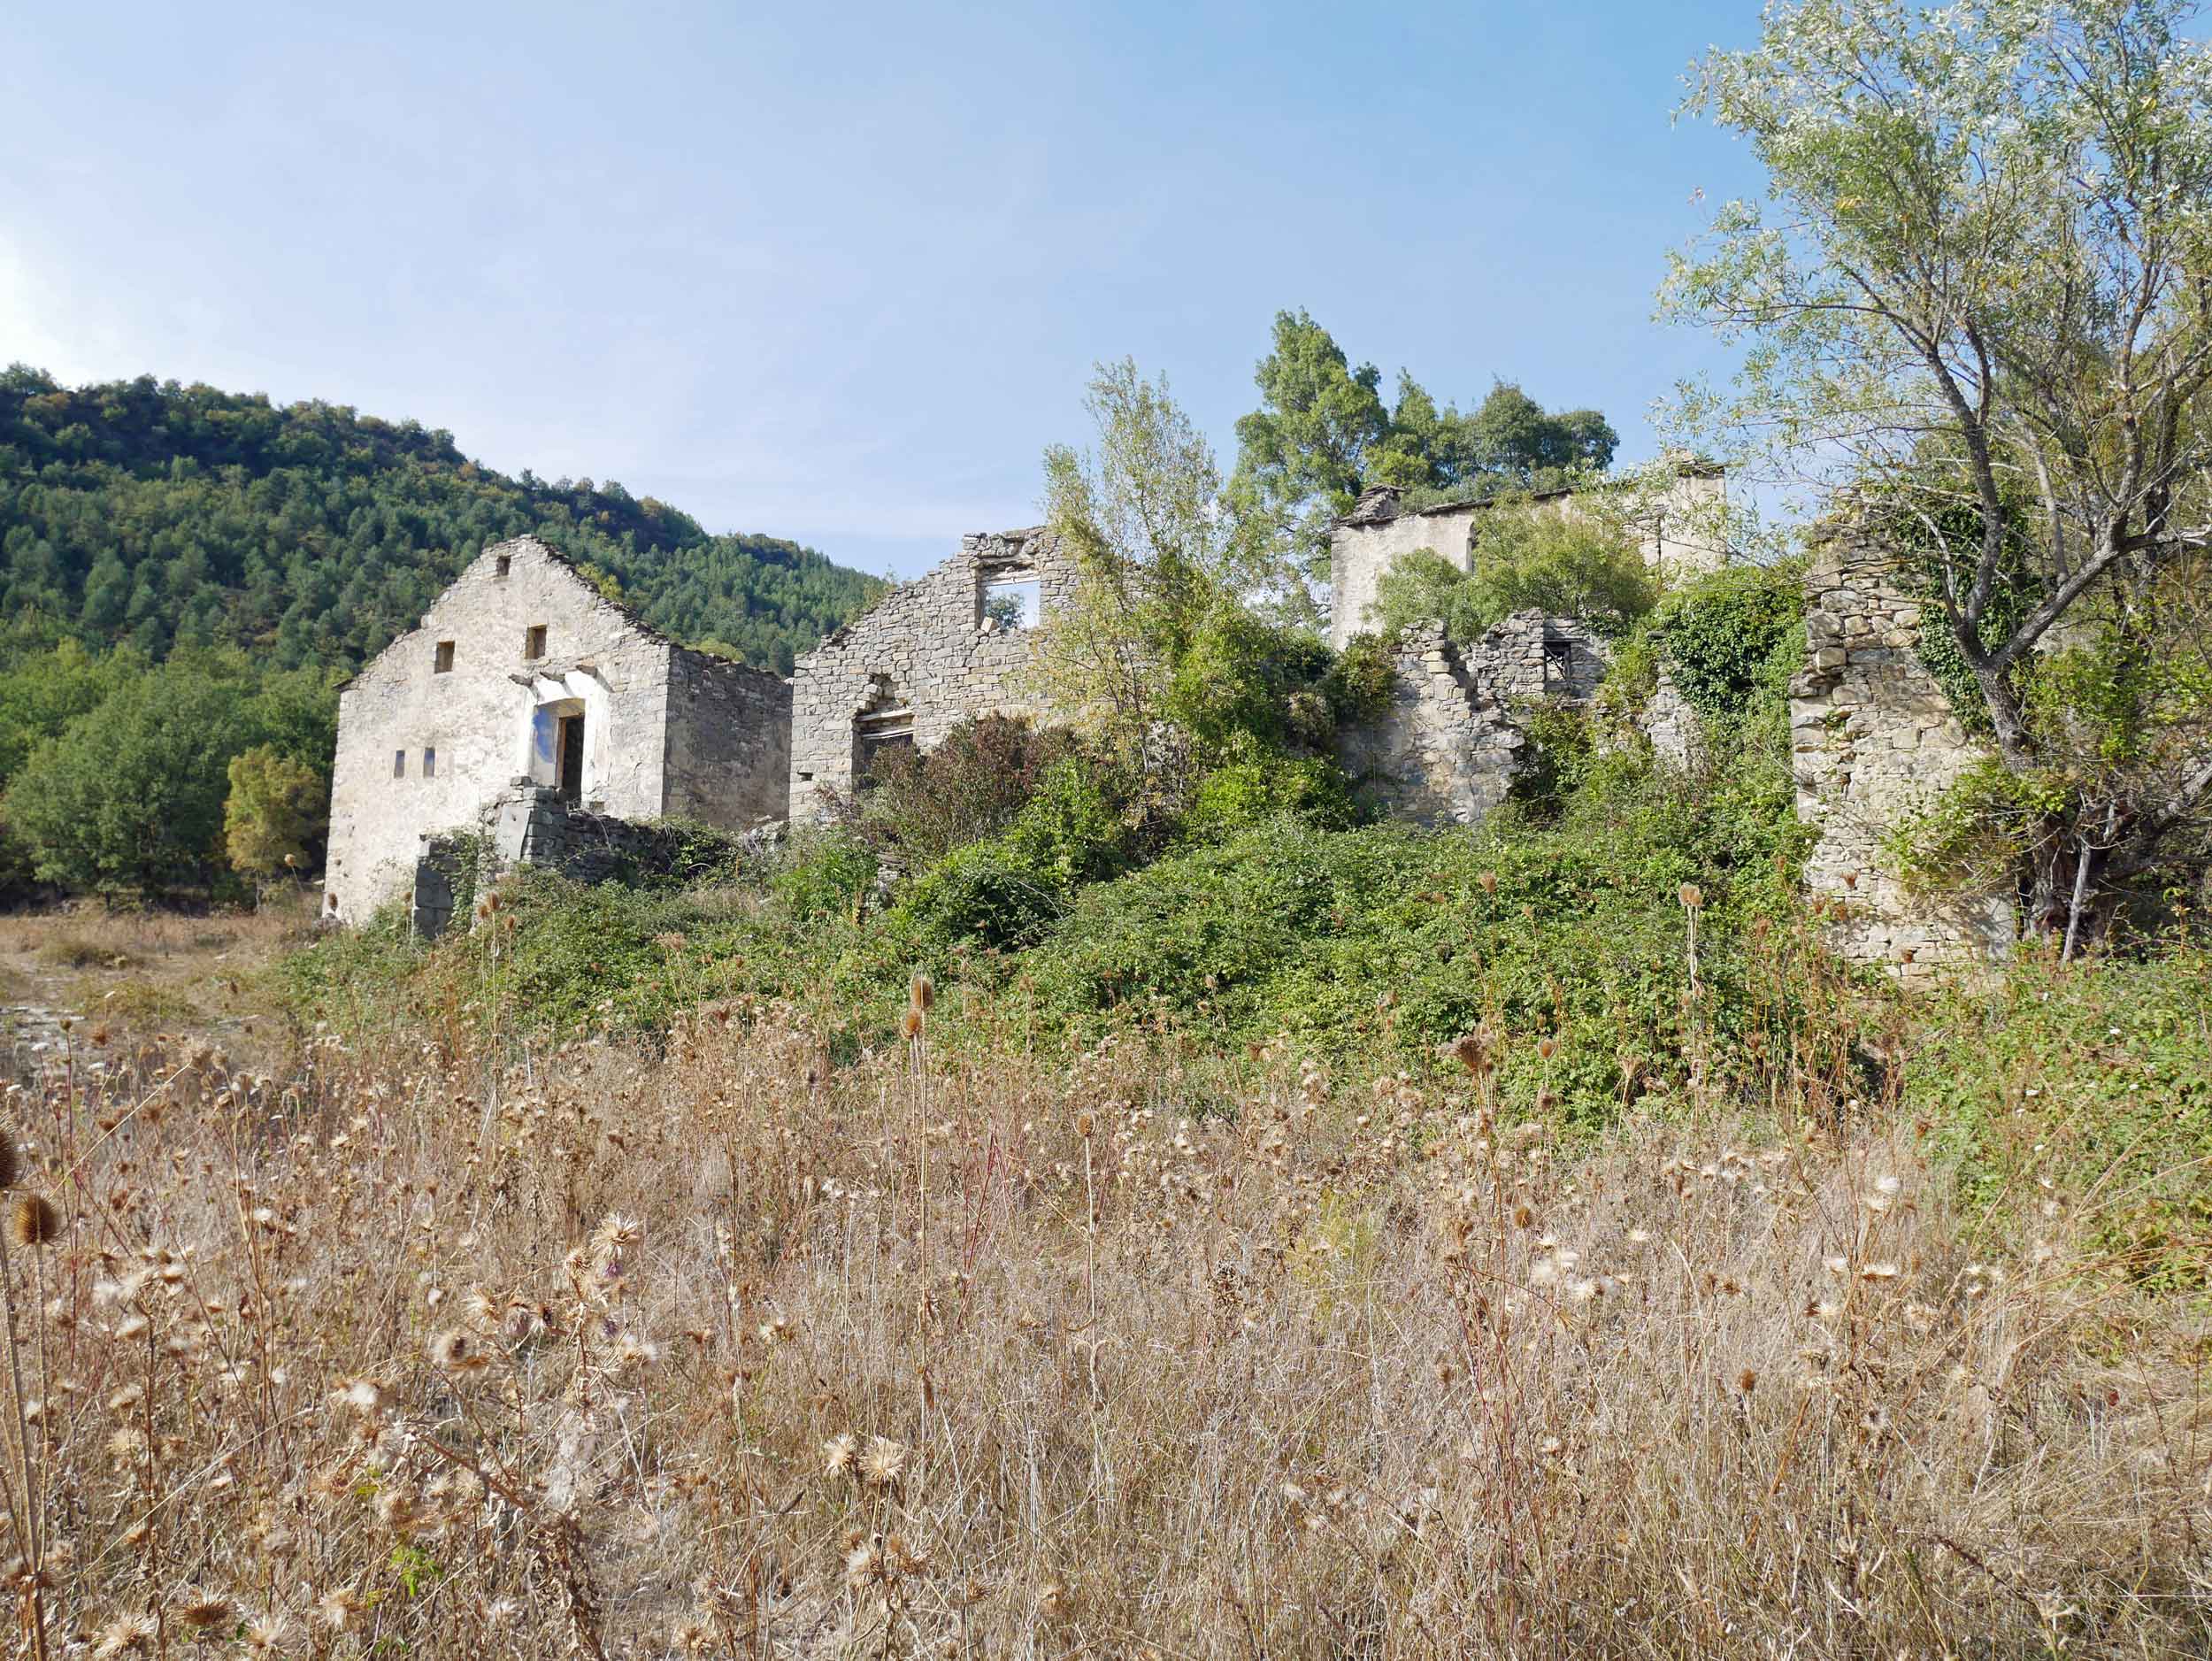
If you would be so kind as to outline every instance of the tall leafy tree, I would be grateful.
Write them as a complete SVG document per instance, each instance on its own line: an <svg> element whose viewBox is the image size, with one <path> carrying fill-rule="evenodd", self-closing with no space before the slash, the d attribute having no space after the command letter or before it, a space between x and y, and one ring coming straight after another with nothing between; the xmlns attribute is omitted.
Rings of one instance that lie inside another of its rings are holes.
<svg viewBox="0 0 2212 1661"><path fill-rule="evenodd" d="M1098 366L1086 400L1096 428L1094 449L1053 446L1044 458L1048 523L1079 567L1077 594L1047 619L1037 639L1037 673L1054 704L1141 781L1144 802L1171 799L1190 781L1189 764L1208 765L1238 744L1277 742L1286 735L1297 694L1324 668L1326 652L1310 633L1263 620L1258 604L1275 596L1273 552L1248 519L1229 509L1211 447L1171 397L1164 380L1148 380L1128 360Z"/></svg>
<svg viewBox="0 0 2212 1661"><path fill-rule="evenodd" d="M249 711L249 687L238 680L179 664L131 677L99 705L34 750L8 788L4 806L9 827L30 847L37 879L78 890L108 893L158 893L205 883L219 867L228 762L259 737Z"/></svg>
<svg viewBox="0 0 2212 1661"><path fill-rule="evenodd" d="M1784 476L1869 485L1904 537L1993 735L2006 791L1981 774L1982 811L2011 850L2032 926L2074 944L2101 929L2130 887L2185 851L2200 857L2212 786L2212 709L2199 607L2174 604L2201 587L2212 533L2212 51L2185 32L2195 8L2178 0L1967 0L1931 12L1899 0L1801 0L1771 7L1757 48L1711 53L1694 67L1687 108L1747 138L1768 173L1766 203L1730 202L1671 272L1666 302L1747 349L1732 389L1688 396L1684 420Z"/></svg>
<svg viewBox="0 0 2212 1661"><path fill-rule="evenodd" d="M1255 371L1263 405L1236 424L1240 452L1230 494L1242 513L1264 523L1300 570L1313 580L1325 579L1330 527L1370 485L1394 484L1415 502L1512 489L1543 489L1609 465L1618 440L1600 412L1588 410L1549 413L1517 387L1502 381L1470 413L1441 405L1408 373L1400 372L1394 404L1386 404L1373 365L1355 365L1326 330L1302 311L1278 313L1270 351Z"/></svg>

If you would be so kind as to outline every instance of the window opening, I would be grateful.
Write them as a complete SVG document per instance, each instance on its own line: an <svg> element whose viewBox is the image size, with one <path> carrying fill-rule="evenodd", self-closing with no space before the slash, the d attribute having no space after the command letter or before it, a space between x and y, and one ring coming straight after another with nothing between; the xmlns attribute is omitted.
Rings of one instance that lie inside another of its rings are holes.
<svg viewBox="0 0 2212 1661"><path fill-rule="evenodd" d="M496 558L495 569L495 577L502 580L506 579L510 574L511 567L511 556L501 555Z"/></svg>
<svg viewBox="0 0 2212 1661"><path fill-rule="evenodd" d="M395 779L403 779L405 775L405 767L406 751L403 749L395 751L392 775Z"/></svg>
<svg viewBox="0 0 2212 1661"><path fill-rule="evenodd" d="M526 660L538 660L546 655L548 628L546 625L535 625L526 628L524 654Z"/></svg>
<svg viewBox="0 0 2212 1661"><path fill-rule="evenodd" d="M423 751L422 757L421 773L424 778L428 779L436 777L436 751L434 747L426 747Z"/></svg>
<svg viewBox="0 0 2212 1661"><path fill-rule="evenodd" d="M442 674L450 673L454 665L455 655L455 642L451 641L442 641L436 643L434 660L434 673Z"/></svg>
<svg viewBox="0 0 2212 1661"><path fill-rule="evenodd" d="M1571 689L1572 679L1572 649L1570 641L1548 637L1542 643L1545 691L1548 693Z"/></svg>
<svg viewBox="0 0 2212 1661"><path fill-rule="evenodd" d="M1037 627L1041 612L1040 582L1034 577L1010 577L1002 581L988 581L981 585L978 624L988 632L1013 632Z"/></svg>
<svg viewBox="0 0 2212 1661"><path fill-rule="evenodd" d="M915 744L911 707L899 705L863 711L856 717L855 788L861 792L872 788L882 765L897 756L913 754Z"/></svg>

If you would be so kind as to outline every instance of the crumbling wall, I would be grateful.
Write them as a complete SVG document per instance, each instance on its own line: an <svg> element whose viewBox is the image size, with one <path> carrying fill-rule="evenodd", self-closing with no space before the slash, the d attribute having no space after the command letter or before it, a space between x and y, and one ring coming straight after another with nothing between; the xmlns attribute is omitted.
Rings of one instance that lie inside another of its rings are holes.
<svg viewBox="0 0 2212 1661"><path fill-rule="evenodd" d="M1892 557L1855 526L1839 524L1816 539L1809 577L1808 661L1790 688L1798 817L1819 830L1805 871L1808 890L1841 908L1830 933L1836 948L1855 961L1886 965L1907 980L1927 980L1951 971L1983 967L2006 955L2016 933L2012 908L2001 900L1945 903L1908 893L1883 845L1886 836L1985 755L1920 657L1921 604L1898 585Z"/></svg>
<svg viewBox="0 0 2212 1661"><path fill-rule="evenodd" d="M525 865L553 871L581 884L682 874L683 862L695 853L692 840L672 827L626 819L573 806L556 788L518 779L483 804L474 827L425 838L415 868L411 921L419 936L434 939L446 927L472 885Z"/></svg>
<svg viewBox="0 0 2212 1661"><path fill-rule="evenodd" d="M1607 668L1603 646L1579 624L1530 611L1509 617L1464 650L1449 642L1440 625L1417 626L1398 637L1392 701L1379 715L1340 734L1338 757L1363 799L1387 813L1432 825L1477 823L1503 802L1522 765L1527 740L1517 719L1517 708L1546 697L1578 703L1594 693Z"/></svg>
<svg viewBox="0 0 2212 1661"><path fill-rule="evenodd" d="M1018 682L1030 660L1033 630L1005 627L984 615L985 592L1000 583L1033 584L1039 619L1068 604L1074 594L1077 567L1042 528L963 537L959 553L919 579L893 590L862 617L839 628L796 663L793 678L789 810L795 821L822 817L830 795L850 799L872 746L907 743L926 752L964 719L992 713L1038 715L1043 708Z"/></svg>
<svg viewBox="0 0 2212 1661"><path fill-rule="evenodd" d="M1655 758L1679 772L1693 772L1703 764L1704 755L1701 718L1674 681L1667 668L1662 664L1654 694L1638 716L1636 725L1650 742Z"/></svg>
<svg viewBox="0 0 2212 1661"><path fill-rule="evenodd" d="M1376 600L1380 578L1400 558L1417 550L1428 549L1463 571L1472 572L1479 562L1482 522L1495 504L1489 498L1410 510L1402 508L1398 489L1378 486L1364 492L1352 511L1333 527L1331 644L1340 650L1353 636L1373 627L1368 613ZM1670 579L1717 567L1726 556L1717 541L1717 518L1724 504L1725 478L1717 467L1685 466L1662 496L1641 509L1636 527L1646 564ZM1586 513L1592 496L1631 488L1623 481L1540 493L1529 499L1542 509L1571 517Z"/></svg>

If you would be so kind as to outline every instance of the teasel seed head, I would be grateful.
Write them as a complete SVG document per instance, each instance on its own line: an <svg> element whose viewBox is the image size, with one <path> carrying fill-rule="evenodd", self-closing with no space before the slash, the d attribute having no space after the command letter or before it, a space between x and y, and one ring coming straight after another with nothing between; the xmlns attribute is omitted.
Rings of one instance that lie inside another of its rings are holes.
<svg viewBox="0 0 2212 1661"><path fill-rule="evenodd" d="M26 1192L17 1197L11 1211L8 1226L11 1242L20 1248L35 1249L42 1247L58 1238L63 1228L63 1220L59 1212L43 1195Z"/></svg>

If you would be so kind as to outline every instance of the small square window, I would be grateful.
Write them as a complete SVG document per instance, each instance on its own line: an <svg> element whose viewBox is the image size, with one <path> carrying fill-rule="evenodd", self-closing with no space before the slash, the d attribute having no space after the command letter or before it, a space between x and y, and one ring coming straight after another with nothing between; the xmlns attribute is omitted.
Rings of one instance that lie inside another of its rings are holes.
<svg viewBox="0 0 2212 1661"><path fill-rule="evenodd" d="M396 750L392 775L396 779L404 778L405 774L406 750Z"/></svg>
<svg viewBox="0 0 2212 1661"><path fill-rule="evenodd" d="M509 577L511 568L511 556L501 555L496 558L495 565L495 578L503 580Z"/></svg>
<svg viewBox="0 0 2212 1661"><path fill-rule="evenodd" d="M547 643L547 625L532 626L526 629L524 653L526 660L535 660L545 657Z"/></svg>
<svg viewBox="0 0 2212 1661"><path fill-rule="evenodd" d="M421 776L426 779L434 778L436 774L436 750L433 747L425 747L422 755Z"/></svg>
<svg viewBox="0 0 2212 1661"><path fill-rule="evenodd" d="M451 641L442 641L436 643L434 663L434 673L442 674L450 673L454 665L455 642Z"/></svg>

